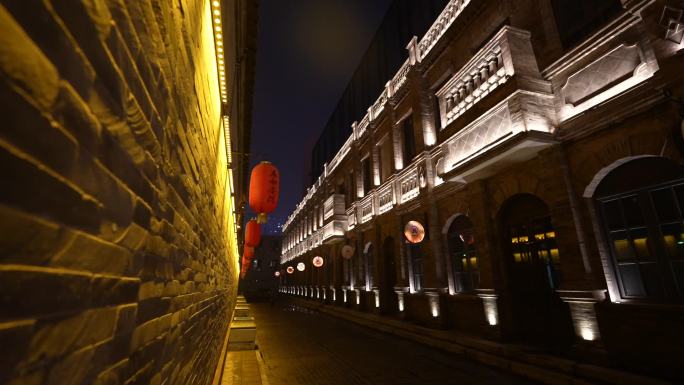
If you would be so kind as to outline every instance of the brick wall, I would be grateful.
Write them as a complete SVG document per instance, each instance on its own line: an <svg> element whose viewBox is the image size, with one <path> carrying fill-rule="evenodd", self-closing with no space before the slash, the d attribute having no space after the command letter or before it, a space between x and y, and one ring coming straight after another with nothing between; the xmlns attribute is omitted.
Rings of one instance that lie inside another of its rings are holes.
<svg viewBox="0 0 684 385"><path fill-rule="evenodd" d="M237 274L236 247L223 135L208 1L196 0L92 0L72 1L6 0L0 6L0 109L3 115L0 142L0 384L210 384L234 303Z"/></svg>

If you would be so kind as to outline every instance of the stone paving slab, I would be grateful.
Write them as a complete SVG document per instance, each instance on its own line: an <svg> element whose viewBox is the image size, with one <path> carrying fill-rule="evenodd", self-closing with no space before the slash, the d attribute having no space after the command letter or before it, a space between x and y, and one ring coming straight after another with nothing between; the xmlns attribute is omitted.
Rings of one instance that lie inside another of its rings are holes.
<svg viewBox="0 0 684 385"><path fill-rule="evenodd" d="M427 328L399 320L335 306L327 306L317 302L295 298L288 298L285 302L320 312L330 316L412 341L474 361L495 367L507 373L512 373L550 385L609 385L673 385L669 382L587 363L577 362L517 346L498 343L456 333L452 331Z"/></svg>
<svg viewBox="0 0 684 385"><path fill-rule="evenodd" d="M253 304L252 308L258 328L257 341L263 360L265 373L271 385L355 385L359 384L390 385L418 384L423 385L451 384L468 385L512 385L535 384L531 381L413 342L398 338L315 312L282 304L271 307L267 304Z"/></svg>
<svg viewBox="0 0 684 385"><path fill-rule="evenodd" d="M259 366L258 350L248 350L246 351L229 351L226 358L224 370L221 382L221 385L268 385L268 382L263 380Z"/></svg>

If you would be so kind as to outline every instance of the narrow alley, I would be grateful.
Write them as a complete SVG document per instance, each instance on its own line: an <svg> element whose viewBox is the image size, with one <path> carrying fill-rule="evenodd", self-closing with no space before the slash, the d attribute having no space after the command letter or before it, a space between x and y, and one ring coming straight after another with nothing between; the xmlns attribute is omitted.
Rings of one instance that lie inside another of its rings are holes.
<svg viewBox="0 0 684 385"><path fill-rule="evenodd" d="M401 339L316 312L284 302L278 302L274 306L264 303L251 305L257 325L257 342L270 385L313 384L342 385L403 385L416 384L427 385L448 384L471 385L513 385L534 384L534 382L503 373L489 367L409 341Z"/></svg>

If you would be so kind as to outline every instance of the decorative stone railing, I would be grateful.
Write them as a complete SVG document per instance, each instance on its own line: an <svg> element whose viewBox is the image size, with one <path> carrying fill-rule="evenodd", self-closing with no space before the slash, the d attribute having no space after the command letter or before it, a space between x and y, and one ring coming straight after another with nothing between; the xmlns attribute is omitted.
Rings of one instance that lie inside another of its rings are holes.
<svg viewBox="0 0 684 385"><path fill-rule="evenodd" d="M327 172L329 173L333 172L342 161L349 152L351 150L352 144L354 140L354 136L350 134L350 136L335 156L330 162L327 168Z"/></svg>
<svg viewBox="0 0 684 385"><path fill-rule="evenodd" d="M440 15L420 41L418 45L420 58L423 59L440 39L446 31L457 18L462 11L470 2L470 0L451 0L447 5Z"/></svg>
<svg viewBox="0 0 684 385"><path fill-rule="evenodd" d="M358 206L359 213L360 223L365 223L369 221L373 217L375 213L374 208L374 194L369 194L362 200Z"/></svg>
<svg viewBox="0 0 684 385"><path fill-rule="evenodd" d="M357 140L361 138L365 133L370 123L370 119L369 114L366 114L363 118L356 126L354 131L354 135Z"/></svg>
<svg viewBox="0 0 684 385"><path fill-rule="evenodd" d="M420 182L421 175L418 169L417 161L413 166L401 175L400 175L398 184L399 186L399 202L402 204L418 196L420 192L421 183Z"/></svg>
<svg viewBox="0 0 684 385"><path fill-rule="evenodd" d="M334 237L344 236L344 233L347 229L347 220L333 220L322 228L320 232L320 243L325 242Z"/></svg>
<svg viewBox="0 0 684 385"><path fill-rule="evenodd" d="M341 215L345 215L345 196L342 194L332 194L324 203L324 221L326 221L330 218L334 216Z"/></svg>
<svg viewBox="0 0 684 385"><path fill-rule="evenodd" d="M442 124L445 127L487 95L507 81L514 73L511 57L505 57L510 55L510 50L502 50L502 41L511 29L506 28L476 54L466 65L461 68L437 94L439 101Z"/></svg>
<svg viewBox="0 0 684 385"><path fill-rule="evenodd" d="M382 214L392 209L395 203L395 188L394 177L384 183L377 191L376 195L377 201L378 214Z"/></svg>
<svg viewBox="0 0 684 385"><path fill-rule="evenodd" d="M389 83L389 86L387 87L389 95L387 96L392 96L397 93L406 82L408 73L410 69L410 63L407 59L400 68L397 73L392 79Z"/></svg>
<svg viewBox="0 0 684 385"><path fill-rule="evenodd" d="M373 120L377 119L385 107L388 99L387 95L388 93L387 86L383 91L380 96L372 106L369 110L370 115L370 119Z"/></svg>
<svg viewBox="0 0 684 385"><path fill-rule="evenodd" d="M356 203L353 203L347 210L346 212L348 220L348 229L351 229L355 227L357 223L357 214Z"/></svg>

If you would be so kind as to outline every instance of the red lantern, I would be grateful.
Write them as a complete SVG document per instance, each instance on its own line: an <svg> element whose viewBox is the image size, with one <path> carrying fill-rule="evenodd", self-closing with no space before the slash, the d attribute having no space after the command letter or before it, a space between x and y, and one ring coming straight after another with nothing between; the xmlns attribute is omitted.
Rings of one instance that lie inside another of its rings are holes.
<svg viewBox="0 0 684 385"><path fill-rule="evenodd" d="M248 221L246 226L245 233L245 245L251 247L257 247L260 242L261 230L259 225L256 220L253 219Z"/></svg>
<svg viewBox="0 0 684 385"><path fill-rule="evenodd" d="M254 255L254 248L246 245L244 246L243 255L243 262L244 260L248 260L250 261L253 259Z"/></svg>
<svg viewBox="0 0 684 385"><path fill-rule="evenodd" d="M277 207L279 192L279 173L276 167L271 162L262 161L252 169L250 180L249 195L249 204L252 210L258 213L257 223L266 223L267 219L267 214L273 211Z"/></svg>

